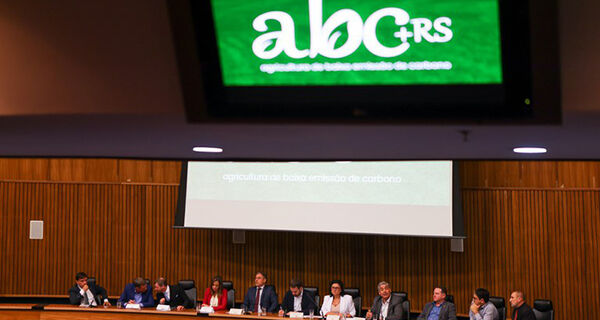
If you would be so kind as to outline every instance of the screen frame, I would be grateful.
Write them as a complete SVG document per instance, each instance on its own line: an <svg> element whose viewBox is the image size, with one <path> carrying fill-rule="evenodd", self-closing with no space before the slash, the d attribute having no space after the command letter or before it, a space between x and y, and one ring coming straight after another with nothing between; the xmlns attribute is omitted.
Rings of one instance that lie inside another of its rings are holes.
<svg viewBox="0 0 600 320"><path fill-rule="evenodd" d="M329 122L428 123L479 123L483 122L502 123L560 123L560 80L557 72L532 72L532 63L538 60L558 62L558 48L556 39L547 32L556 28L556 5L550 0L550 5L539 0L513 1L499 0L503 75L503 85L369 86L347 86L331 87L317 86L285 87L224 87L220 74L220 64L210 1L181 0L168 2L187 116L190 122L235 122L268 123L284 121L289 122ZM544 40L545 50L531 48L531 33ZM198 30L202 30L202 43L198 42ZM531 15L530 5L535 7L536 15ZM402 96L403 101L397 102L398 96ZM369 99L377 94L378 100ZM232 89L238 93L231 94Z"/></svg>
<svg viewBox="0 0 600 320"><path fill-rule="evenodd" d="M190 229L223 230L260 231L277 232L325 233L359 235L377 235L401 237L438 238L453 239L463 239L467 238L464 228L463 221L463 217L462 196L460 180L460 169L457 161L453 160L434 160L437 161L451 161L452 170L452 185L451 189L452 213L452 236L430 235L405 235L381 233L367 233L324 231L286 230L260 229L225 228L193 227L185 226L186 203L187 191L187 181L188 161L201 162L232 162L230 161L214 161L186 160L182 161L181 168L180 182L178 190L177 206L173 228ZM239 163L250 162L254 163L275 162L289 162L287 161L234 161ZM410 161L408 160L398 160L394 161L388 160L376 160L383 162L393 162ZM334 161L305 161L308 162L336 162ZM366 162L364 161L355 161L358 162Z"/></svg>

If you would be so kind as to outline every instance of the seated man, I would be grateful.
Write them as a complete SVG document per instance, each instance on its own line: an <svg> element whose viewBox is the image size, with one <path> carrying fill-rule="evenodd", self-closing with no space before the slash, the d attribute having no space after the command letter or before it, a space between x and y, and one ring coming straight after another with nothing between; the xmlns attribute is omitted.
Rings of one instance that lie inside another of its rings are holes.
<svg viewBox="0 0 600 320"><path fill-rule="evenodd" d="M128 304L138 304L142 307L154 307L154 301L152 293L152 288L148 288L146 281L143 278L139 277L134 279L132 283L127 284L125 288L118 301L124 306Z"/></svg>
<svg viewBox="0 0 600 320"><path fill-rule="evenodd" d="M108 306L110 305L107 294L106 290L103 288L94 284L88 286L87 282L88 278L87 274L83 272L80 272L75 275L76 283L74 286L69 289L69 296L70 304L74 305L89 306L97 306L101 303Z"/></svg>
<svg viewBox="0 0 600 320"><path fill-rule="evenodd" d="M374 315L377 320L380 317L386 320L393 320L406 319L406 312L402 305L402 300L400 297L391 295L391 288L388 282L382 281L377 286L379 295L374 300L371 309L367 312L366 317L368 319L372 319Z"/></svg>
<svg viewBox="0 0 600 320"><path fill-rule="evenodd" d="M472 302L469 313L470 320L499 320L499 314L495 306L489 300L490 295L488 290L481 288L477 288L474 293Z"/></svg>
<svg viewBox="0 0 600 320"><path fill-rule="evenodd" d="M283 316L285 312L288 314L291 312L302 312L306 315L310 314L311 309L314 313L316 309L317 311L317 306L314 299L314 297L311 293L303 291L303 285L302 281L296 279L290 280L290 290L287 291L282 302L282 310L279 311L279 316Z"/></svg>
<svg viewBox="0 0 600 320"><path fill-rule="evenodd" d="M532 309L525 301L525 295L520 291L514 291L511 295L509 300L512 308L512 319L521 320L536 320L535 314Z"/></svg>
<svg viewBox="0 0 600 320"><path fill-rule="evenodd" d="M456 308L454 304L450 302L446 301L447 288L441 287L435 287L433 293L433 302L427 303L423 309L422 313L418 316L417 320L457 320L456 313Z"/></svg>
<svg viewBox="0 0 600 320"><path fill-rule="evenodd" d="M180 311L186 308L193 308L194 304L189 298L181 286L177 285L168 285L165 278L161 277L154 282L154 290L156 293L156 297L159 304L167 304L173 309Z"/></svg>
<svg viewBox="0 0 600 320"><path fill-rule="evenodd" d="M276 312L278 305L278 298L276 292L272 286L266 286L267 278L266 274L262 272L257 272L255 276L255 286L249 288L244 298L243 305L248 311L253 312L257 312L260 308L264 308L270 313Z"/></svg>

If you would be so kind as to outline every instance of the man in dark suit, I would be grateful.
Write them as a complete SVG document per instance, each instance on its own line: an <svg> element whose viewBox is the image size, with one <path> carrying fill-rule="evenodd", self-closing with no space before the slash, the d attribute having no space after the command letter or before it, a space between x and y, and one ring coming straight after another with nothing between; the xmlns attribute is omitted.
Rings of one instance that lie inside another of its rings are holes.
<svg viewBox="0 0 600 320"><path fill-rule="evenodd" d="M287 291L282 302L282 310L279 311L279 317L290 312L302 312L306 315L310 314L310 311L316 312L317 306L314 300L314 296L309 292L304 291L302 281L296 279L292 279L290 283L290 290Z"/></svg>
<svg viewBox="0 0 600 320"><path fill-rule="evenodd" d="M154 307L154 301L152 293L152 288L147 285L146 281L143 278L139 277L134 279L132 283L127 284L125 288L118 301L120 302L125 306L128 304L139 304L141 308L148 307Z"/></svg>
<svg viewBox="0 0 600 320"><path fill-rule="evenodd" d="M154 290L156 293L156 297L159 304L167 304L173 309L180 311L186 308L193 308L194 304L189 298L181 286L177 285L168 285L165 278L161 277L154 282Z"/></svg>
<svg viewBox="0 0 600 320"><path fill-rule="evenodd" d="M397 296L392 296L390 284L382 280L377 286L379 295L374 300L371 309L367 312L366 317L367 319L371 319L375 316L376 320L380 316L386 320L395 320L406 319L406 312L403 307L401 298Z"/></svg>
<svg viewBox="0 0 600 320"><path fill-rule="evenodd" d="M509 299L512 309L512 318L510 319L517 320L536 320L535 314L532 309L525 301L525 295L520 291L516 291L511 293L510 300Z"/></svg>
<svg viewBox="0 0 600 320"><path fill-rule="evenodd" d="M257 272L255 276L255 286L249 288L244 298L243 305L248 311L252 312L256 312L260 309L257 308L265 308L268 312L272 313L277 311L278 303L278 298L275 290L273 286L266 286L267 279L267 275L263 272Z"/></svg>
<svg viewBox="0 0 600 320"><path fill-rule="evenodd" d="M422 312L416 320L456 320L456 309L454 304L445 300L447 293L447 289L443 287L435 287L433 293L433 302L427 303L424 308Z"/></svg>
<svg viewBox="0 0 600 320"><path fill-rule="evenodd" d="M108 298L107 293L105 289L99 286L95 285L95 282L88 285L88 278L87 274L83 272L80 272L75 275L76 283L74 286L69 289L69 296L70 304L74 305L91 306L97 306L101 304L109 306L110 304Z"/></svg>

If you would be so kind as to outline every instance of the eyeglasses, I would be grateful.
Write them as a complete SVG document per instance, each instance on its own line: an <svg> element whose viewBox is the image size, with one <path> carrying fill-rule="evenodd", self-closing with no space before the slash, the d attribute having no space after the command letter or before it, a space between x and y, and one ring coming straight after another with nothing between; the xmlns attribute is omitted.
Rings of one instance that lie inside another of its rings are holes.
<svg viewBox="0 0 600 320"><path fill-rule="evenodd" d="M332 290L341 290L341 287L331 287Z"/></svg>

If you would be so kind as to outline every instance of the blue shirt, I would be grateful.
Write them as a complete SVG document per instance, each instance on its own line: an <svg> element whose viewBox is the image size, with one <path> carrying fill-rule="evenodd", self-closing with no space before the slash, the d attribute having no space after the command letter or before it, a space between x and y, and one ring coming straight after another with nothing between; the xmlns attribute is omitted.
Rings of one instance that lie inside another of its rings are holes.
<svg viewBox="0 0 600 320"><path fill-rule="evenodd" d="M427 319L428 320L438 320L443 303L438 306L434 304L432 309L431 310Z"/></svg>
<svg viewBox="0 0 600 320"><path fill-rule="evenodd" d="M135 292L137 293L134 294L134 301L138 304L140 304L142 300L142 295L143 294Z"/></svg>

